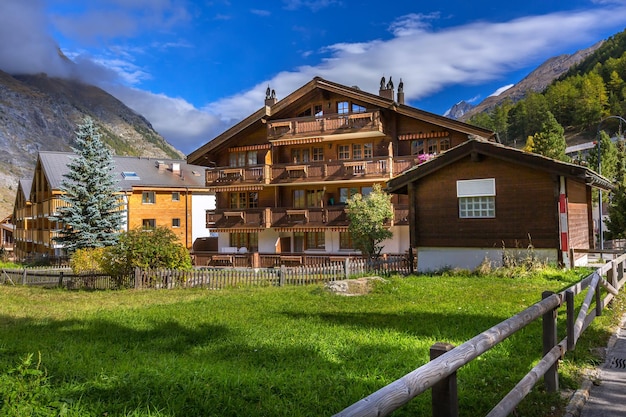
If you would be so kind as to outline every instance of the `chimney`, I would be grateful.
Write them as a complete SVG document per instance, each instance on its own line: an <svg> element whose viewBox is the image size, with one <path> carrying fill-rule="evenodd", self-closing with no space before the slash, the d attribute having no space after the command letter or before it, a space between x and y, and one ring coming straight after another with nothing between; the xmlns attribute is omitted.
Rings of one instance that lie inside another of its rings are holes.
<svg viewBox="0 0 626 417"><path fill-rule="evenodd" d="M400 82L398 86L397 100L398 104L404 105L405 103L404 93L403 88L404 85L402 79L400 79Z"/></svg>
<svg viewBox="0 0 626 417"><path fill-rule="evenodd" d="M392 80L392 77L390 76L389 80L386 84L385 81L385 77L383 76L380 81L380 86L379 95L384 98L391 99L389 100L394 100L394 88Z"/></svg>
<svg viewBox="0 0 626 417"><path fill-rule="evenodd" d="M162 160L158 160L156 163L156 165L159 171L163 171L167 168L167 164L163 161Z"/></svg>
<svg viewBox="0 0 626 417"><path fill-rule="evenodd" d="M277 101L275 90L272 89L271 90L269 84L266 90L265 105L266 106L271 106L277 103L278 99Z"/></svg>
<svg viewBox="0 0 626 417"><path fill-rule="evenodd" d="M180 169L180 163L176 162L173 162L171 168L173 173L176 174L180 174L181 170Z"/></svg>

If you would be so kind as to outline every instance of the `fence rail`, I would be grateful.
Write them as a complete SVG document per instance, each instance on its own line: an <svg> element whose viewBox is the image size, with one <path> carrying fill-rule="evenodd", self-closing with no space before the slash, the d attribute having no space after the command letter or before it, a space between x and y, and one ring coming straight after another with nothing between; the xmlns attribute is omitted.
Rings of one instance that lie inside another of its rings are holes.
<svg viewBox="0 0 626 417"><path fill-rule="evenodd" d="M543 375L547 392L558 392L558 361L569 351L573 351L580 336L595 318L600 315L605 307L625 284L624 270L626 262L626 254L622 254L604 265L584 279L557 294L547 292L543 294L543 299L520 313L496 325L457 347L449 346L440 354L432 355L432 349L442 349L439 342L431 348L431 361L337 413L334 417L344 417L387 416L427 390L432 388L432 417L458 417L458 401L456 387L456 371L499 343L536 320L541 319L543 324L543 357L489 413L487 417L504 417L510 414ZM566 336L558 343L556 321L558 309L566 305ZM575 314L574 297L587 291L578 314ZM607 293L603 298L600 289L605 288ZM590 307L595 300L595 309Z"/></svg>

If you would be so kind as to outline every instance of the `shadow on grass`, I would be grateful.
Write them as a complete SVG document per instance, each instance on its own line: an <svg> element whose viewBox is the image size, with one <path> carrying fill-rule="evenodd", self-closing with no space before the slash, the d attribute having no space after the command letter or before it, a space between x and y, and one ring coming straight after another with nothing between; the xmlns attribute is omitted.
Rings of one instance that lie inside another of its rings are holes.
<svg viewBox="0 0 626 417"><path fill-rule="evenodd" d="M428 346L417 346L420 339L462 343L507 318L472 314L323 312L310 314L284 310L279 312L286 322L293 321L305 328L319 322L356 329L351 335L366 333L360 344L349 338L335 346L295 341L283 344L281 329L273 329L277 341L252 339L246 326L205 323L198 321L187 327L181 320L136 318L128 325L108 319L37 320L0 316L3 337L0 343L0 371L13 366L18 358L32 352L40 352L56 397L88 416L189 416L308 416L331 415L424 364L428 359ZM459 372L461 416L485 415L499 400L530 369L541 353L541 324L537 322L492 351L485 360L474 362ZM400 410L394 416L429 415L429 395L423 395ZM381 334L370 330L395 332L403 336L416 337L415 347L411 347L388 340L366 339ZM609 337L590 328L584 337Z"/></svg>

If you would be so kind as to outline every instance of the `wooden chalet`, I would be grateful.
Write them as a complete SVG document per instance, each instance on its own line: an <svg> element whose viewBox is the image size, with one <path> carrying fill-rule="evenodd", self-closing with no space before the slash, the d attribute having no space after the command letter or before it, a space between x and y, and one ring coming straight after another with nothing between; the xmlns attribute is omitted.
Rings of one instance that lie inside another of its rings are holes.
<svg viewBox="0 0 626 417"><path fill-rule="evenodd" d="M452 267L473 269L486 259L497 265L501 264L504 254L532 255L544 260L558 262L568 266L585 262L584 255L578 254L576 259L572 259L571 249L589 249L594 247L594 222L592 216L592 189L612 190L610 181L583 166L566 163L487 141L471 139L389 181L387 185L389 192L409 197L410 245L417 250L418 271L432 271Z"/></svg>
<svg viewBox="0 0 626 417"><path fill-rule="evenodd" d="M231 265L236 255L255 253L262 256L241 265L269 266L280 262L311 263L324 259L357 254L348 233L348 220L345 210L346 200L355 193L368 194L376 183L384 185L386 181L425 160L425 156L439 154L474 137L495 140L493 132L405 105L403 87L400 82L397 95L391 81L382 80L378 96L317 77L279 101L269 86L266 93L265 106L190 154L186 159L193 164L206 166L206 187L217 195L216 209L207 213L206 226L218 235L220 253L205 257L207 263L224 260ZM406 196L398 195L393 198L394 218L390 225L395 237L385 242L383 253L402 254L409 248L408 229L409 200Z"/></svg>
<svg viewBox="0 0 626 417"><path fill-rule="evenodd" d="M214 205L214 196L207 192L204 182L204 168L187 164L185 160L163 160L146 158L113 156L114 168L112 173L117 182L120 198L123 202L124 218L123 231L140 227L149 228L160 226L168 227L178 236L181 243L190 249L196 239L208 236L209 232L206 228L206 210ZM67 165L75 154L60 152L39 152L32 180L23 180L19 183L13 212L14 234L14 251L17 260L44 258L52 259L61 258L65 255L62 247L53 240L62 225L49 219L58 213L58 208L65 204L62 200L61 182L68 171Z"/></svg>

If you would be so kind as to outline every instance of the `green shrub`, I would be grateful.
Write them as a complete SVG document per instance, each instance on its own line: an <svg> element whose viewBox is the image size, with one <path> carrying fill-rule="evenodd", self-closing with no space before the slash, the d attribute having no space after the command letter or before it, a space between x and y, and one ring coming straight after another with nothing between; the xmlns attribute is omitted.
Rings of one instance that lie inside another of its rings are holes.
<svg viewBox="0 0 626 417"><path fill-rule="evenodd" d="M102 266L104 253L106 248L100 247L98 248L87 248L77 249L72 255L70 262L70 266L75 274L88 273L98 273L103 271Z"/></svg>
<svg viewBox="0 0 626 417"><path fill-rule="evenodd" d="M153 229L146 229L138 228L121 234L117 245L106 248L103 258L102 266L105 272L113 276L121 276L131 274L137 266L144 269L159 268L191 270L192 266L191 258L186 248L180 244L176 235L169 229L165 227L157 227Z"/></svg>

